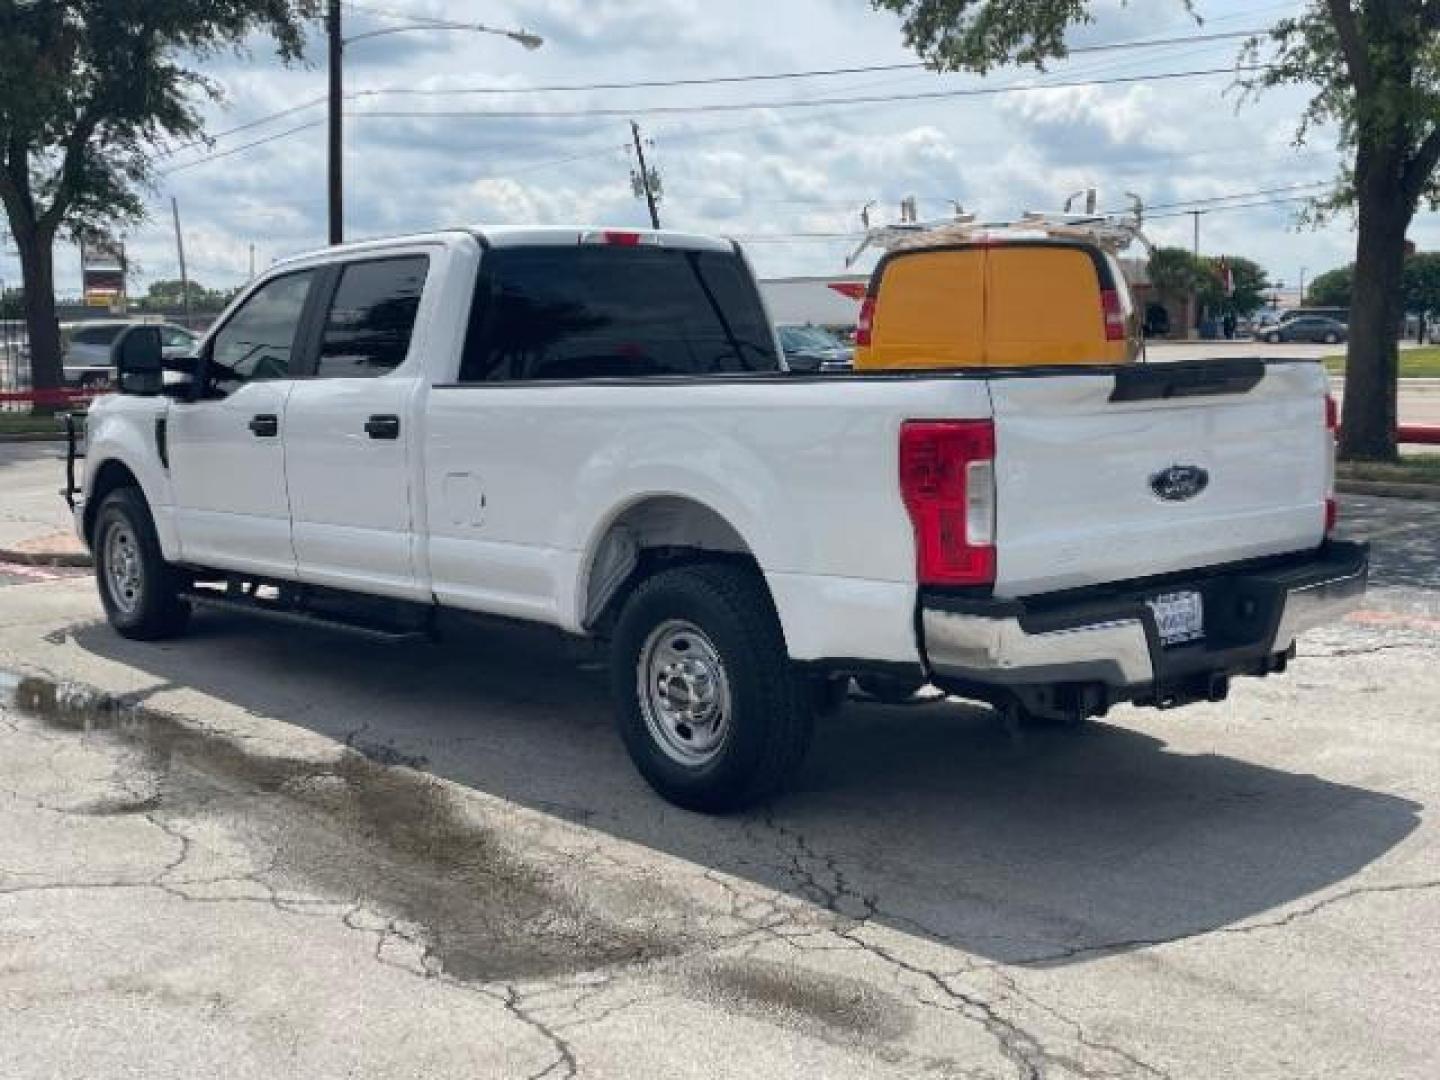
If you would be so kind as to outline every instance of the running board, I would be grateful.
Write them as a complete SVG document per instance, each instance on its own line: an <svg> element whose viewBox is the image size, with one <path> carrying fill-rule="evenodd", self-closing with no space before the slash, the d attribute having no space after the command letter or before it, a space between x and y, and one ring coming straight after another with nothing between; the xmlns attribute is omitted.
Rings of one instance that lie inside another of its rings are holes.
<svg viewBox="0 0 1440 1080"><path fill-rule="evenodd" d="M388 644L399 644L432 641L434 635L426 629L414 629L384 626L288 608L269 601L227 595L205 589L186 590L182 595L189 602L204 607L253 615L291 624L331 630L349 634Z"/></svg>

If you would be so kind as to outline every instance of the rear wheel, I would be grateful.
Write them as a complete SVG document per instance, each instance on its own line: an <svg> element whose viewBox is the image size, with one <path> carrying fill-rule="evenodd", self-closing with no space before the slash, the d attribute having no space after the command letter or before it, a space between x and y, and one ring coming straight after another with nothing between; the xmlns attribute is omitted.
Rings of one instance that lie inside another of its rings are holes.
<svg viewBox="0 0 1440 1080"><path fill-rule="evenodd" d="M612 676L620 733L638 770L660 795L683 808L706 812L725 812L742 808L778 791L803 760L813 729L814 693L792 669L774 608L759 576L743 567L706 564L663 571L643 583L628 600L618 620L613 645Z"/></svg>
<svg viewBox="0 0 1440 1080"><path fill-rule="evenodd" d="M1330 344L1336 344L1340 341L1338 335L1332 332L1327 334L1325 337L1325 343Z"/></svg>
<svg viewBox="0 0 1440 1080"><path fill-rule="evenodd" d="M182 577L163 557L147 503L138 488L124 487L107 494L96 514L92 543L99 594L110 625L123 636L146 641L177 635L187 626L191 608L181 597Z"/></svg>

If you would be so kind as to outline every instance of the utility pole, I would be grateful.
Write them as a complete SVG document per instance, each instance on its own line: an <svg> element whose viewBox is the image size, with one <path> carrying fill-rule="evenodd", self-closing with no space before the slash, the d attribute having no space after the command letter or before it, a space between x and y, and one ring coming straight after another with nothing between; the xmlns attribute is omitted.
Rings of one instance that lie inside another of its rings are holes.
<svg viewBox="0 0 1440 1080"><path fill-rule="evenodd" d="M328 114L328 195L329 241L332 245L342 243L344 230L343 197L343 140L342 117L343 95L343 48L341 17L341 0L328 0L327 26L329 75Z"/></svg>
<svg viewBox="0 0 1440 1080"><path fill-rule="evenodd" d="M172 195L172 208L182 291L182 321L185 326L189 326L190 309L188 277L178 207L178 200Z"/></svg>
<svg viewBox="0 0 1440 1080"><path fill-rule="evenodd" d="M1193 219L1194 227L1193 254L1198 260L1200 253L1200 218L1208 211L1198 210L1189 212Z"/></svg>
<svg viewBox="0 0 1440 1080"><path fill-rule="evenodd" d="M1301 266L1299 280L1299 306L1305 307L1305 289L1307 268Z"/></svg>
<svg viewBox="0 0 1440 1080"><path fill-rule="evenodd" d="M647 202L652 228L657 230L661 228L655 189L655 180L646 162L639 126L633 119L631 123L633 140L638 162L638 176L637 187L642 190Z"/></svg>
<svg viewBox="0 0 1440 1080"><path fill-rule="evenodd" d="M255 246L253 242L249 244L249 278L253 279L255 275Z"/></svg>

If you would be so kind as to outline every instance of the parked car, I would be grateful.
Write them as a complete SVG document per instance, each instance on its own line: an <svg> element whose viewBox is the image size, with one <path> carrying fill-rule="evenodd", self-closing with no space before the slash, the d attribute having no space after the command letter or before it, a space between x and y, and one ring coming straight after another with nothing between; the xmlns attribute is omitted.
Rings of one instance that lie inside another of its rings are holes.
<svg viewBox="0 0 1440 1080"><path fill-rule="evenodd" d="M169 323L149 324L133 320L116 319L65 324L61 325L64 379L67 385L88 388L110 386L115 378L111 357L111 347L126 329L137 325L156 325L160 331L164 355L169 358L191 355L201 339L198 335L181 326Z"/></svg>
<svg viewBox="0 0 1440 1080"><path fill-rule="evenodd" d="M854 366L859 370L1131 363L1137 359L1143 346L1142 322L1117 259L1096 245L1077 240L1027 239L990 239L901 248L887 253L876 266L860 317Z"/></svg>
<svg viewBox="0 0 1440 1080"><path fill-rule="evenodd" d="M808 325L780 325L777 329L780 345L788 367L796 372L824 372L847 371L852 369L854 349L837 336L821 328Z"/></svg>
<svg viewBox="0 0 1440 1080"><path fill-rule="evenodd" d="M1284 342L1310 342L1336 344L1346 341L1348 337L1348 327L1343 323L1331 318L1315 316L1300 316L1286 319L1261 331L1261 340L1272 344Z"/></svg>
<svg viewBox="0 0 1440 1080"><path fill-rule="evenodd" d="M1235 358L1136 366L788 377L745 256L729 241L669 232L551 230L439 233L341 246L276 264L251 283L209 332L183 384L163 384L160 333L136 327L115 346L124 389L91 408L81 490L69 493L111 626L130 639L155 639L181 633L195 604L353 630L384 641L423 637L441 609L543 623L607 649L619 732L640 773L666 798L694 810L732 810L777 790L803 759L816 717L856 675L988 701L1017 719L1077 722L1125 701L1162 708L1224 698L1232 677L1276 675L1294 658L1297 635L1358 605L1367 578L1367 548L1332 539L1334 417L1320 363Z"/></svg>

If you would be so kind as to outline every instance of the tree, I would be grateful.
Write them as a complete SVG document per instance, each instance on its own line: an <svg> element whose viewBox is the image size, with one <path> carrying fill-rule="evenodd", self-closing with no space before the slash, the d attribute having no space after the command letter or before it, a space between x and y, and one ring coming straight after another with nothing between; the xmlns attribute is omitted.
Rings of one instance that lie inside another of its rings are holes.
<svg viewBox="0 0 1440 1080"><path fill-rule="evenodd" d="M192 66L227 49L242 49L248 36L261 31L274 37L280 58L288 63L302 56L304 20L317 14L319 0L0 0L0 196L21 261L34 386L43 389L61 385L60 344L55 312L52 247L60 233L76 239L112 238L120 229L145 217L143 193L153 181L152 151L161 140L191 145L204 137L199 103L222 98L221 87Z"/></svg>
<svg viewBox="0 0 1440 1080"><path fill-rule="evenodd" d="M1405 260L1400 293L1403 310L1409 312L1440 312L1440 253L1421 253ZM1313 306L1351 308L1355 270L1354 263L1328 272L1316 278L1307 292L1307 303Z"/></svg>
<svg viewBox="0 0 1440 1080"><path fill-rule="evenodd" d="M1242 56L1263 69L1242 77L1242 85L1253 91L1290 84L1315 88L1296 133L1300 142L1316 125L1336 124L1349 158L1333 195L1316 205L1321 214L1352 208L1359 225L1341 449L1345 457L1394 460L1398 358L1395 328L1399 325L1406 234L1422 198L1440 206L1435 167L1440 163L1440 0L1308 0L1301 14L1278 21L1263 38L1251 41ZM1093 19L1093 0L871 0L875 6L901 14L905 41L939 70L969 69L981 72L1011 62L1041 67L1049 59L1067 56L1066 32ZM1177 6L1193 12L1195 0L1174 0Z"/></svg>
<svg viewBox="0 0 1440 1080"><path fill-rule="evenodd" d="M1266 304L1265 292L1271 287L1265 270L1256 262L1241 256L1228 256L1201 258L1201 281L1199 296L1201 304L1213 310L1229 308L1241 315L1251 315ZM1222 262L1228 264L1234 290L1227 296L1224 287Z"/></svg>
<svg viewBox="0 0 1440 1080"><path fill-rule="evenodd" d="M1352 264L1345 267L1337 268L1320 275L1312 281L1301 303L1311 306L1349 308L1351 303L1354 270Z"/></svg>
<svg viewBox="0 0 1440 1080"><path fill-rule="evenodd" d="M1156 292L1162 299L1177 303L1186 302L1201 288L1202 270L1192 253L1184 248L1167 247L1154 249L1149 260L1149 279Z"/></svg>

